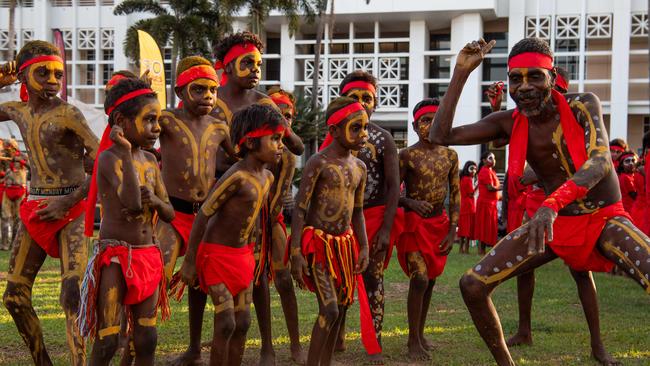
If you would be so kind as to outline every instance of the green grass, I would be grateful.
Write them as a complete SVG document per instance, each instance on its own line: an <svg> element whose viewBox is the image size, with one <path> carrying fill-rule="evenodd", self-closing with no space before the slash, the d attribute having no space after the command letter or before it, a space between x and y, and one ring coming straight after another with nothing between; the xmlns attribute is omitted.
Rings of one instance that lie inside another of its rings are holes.
<svg viewBox="0 0 650 366"><path fill-rule="evenodd" d="M538 271L533 313L534 346L512 349L512 355L519 365L597 365L590 357L589 336L574 285L567 268L557 260ZM431 365L490 365L494 362L475 329L464 305L457 284L462 273L479 259L476 255L460 256L454 252L449 258L445 272L439 279L434 291L426 331L427 336L436 343ZM604 341L609 351L627 365L650 365L650 340L649 299L637 285L624 277L596 274L601 310L601 325ZM49 258L44 265L34 287L34 303L44 329L45 343L56 365L67 365L64 318L58 303L59 285L59 262ZM386 274L386 311L383 340L388 365L407 365L405 356L407 331L406 297L409 283L394 257ZM171 320L159 326L157 357L158 363L163 364L185 349L188 340L187 327L187 306L184 300L180 303L173 302ZM23 365L31 363L31 359L8 313L3 306L0 310L0 365ZM517 324L515 281L510 281L496 290L494 297L506 334L512 334ZM272 289L273 329L278 365L289 365L288 340L278 294ZM335 355L335 360L342 364L362 363L365 359L358 335L358 307L354 306L348 318L348 351ZM317 313L316 301L312 293L298 291L302 340L305 351L308 346L308 335ZM244 361L245 365L254 365L258 357L260 341L257 325L253 320ZM211 339L212 316L205 316L203 340ZM0 252L0 268L7 269L9 256L8 252ZM0 272L0 282L3 292L7 272ZM208 351L204 349L204 360L208 358Z"/></svg>

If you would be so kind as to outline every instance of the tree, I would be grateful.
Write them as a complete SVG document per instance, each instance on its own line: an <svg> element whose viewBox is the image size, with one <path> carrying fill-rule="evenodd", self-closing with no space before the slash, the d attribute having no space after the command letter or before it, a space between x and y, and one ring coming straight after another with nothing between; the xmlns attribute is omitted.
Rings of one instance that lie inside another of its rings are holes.
<svg viewBox="0 0 650 366"><path fill-rule="evenodd" d="M153 0L126 0L115 7L114 15L127 15L135 13L151 13L153 17L138 21L128 29L124 43L125 55L135 62L139 57L139 46L137 30L143 30L150 34L161 49L170 42L172 49L172 78L171 82L173 86L177 59L192 55L200 55L212 59L214 49L218 41L223 35L231 30L232 16L232 8L229 1L189 0L170 0L168 8ZM175 105L175 94L172 93L172 105Z"/></svg>
<svg viewBox="0 0 650 366"><path fill-rule="evenodd" d="M299 28L301 16L304 22L309 23L313 22L314 16L314 0L233 0L229 2L236 11L247 7L248 12L249 26L249 30L256 34L260 34L263 29L263 25L272 10L280 11L283 15L287 17L289 21L289 29L292 36Z"/></svg>

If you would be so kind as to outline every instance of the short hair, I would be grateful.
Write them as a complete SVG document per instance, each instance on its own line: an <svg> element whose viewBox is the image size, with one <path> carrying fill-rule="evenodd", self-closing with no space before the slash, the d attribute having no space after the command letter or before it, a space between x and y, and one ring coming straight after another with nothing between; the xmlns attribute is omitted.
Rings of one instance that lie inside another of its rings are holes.
<svg viewBox="0 0 650 366"><path fill-rule="evenodd" d="M489 150L486 150L481 154L480 161L478 165L479 172L484 165L484 160L491 154L493 154L493 152Z"/></svg>
<svg viewBox="0 0 650 366"><path fill-rule="evenodd" d="M375 87L377 86L377 79L371 74L363 70L354 70L346 75L339 85L339 92L342 96L342 91L347 84L353 82L357 81L361 81L369 83Z"/></svg>
<svg viewBox="0 0 650 366"><path fill-rule="evenodd" d="M16 66L18 70L26 62L35 57L43 55L52 55L61 56L60 50L54 44L44 41L40 40L28 41L22 48L21 48L16 57Z"/></svg>
<svg viewBox="0 0 650 366"><path fill-rule="evenodd" d="M267 94L269 97L274 94L280 94L288 97L293 105L296 101L294 94L281 88L280 86L272 86L267 90Z"/></svg>
<svg viewBox="0 0 650 366"><path fill-rule="evenodd" d="M260 128L265 125L272 129L276 128L280 125L284 125L284 117L278 111L267 105L253 104L246 108L235 113L232 120L231 127L231 139L235 145L248 133L252 131ZM239 146L239 156L243 158L248 154L249 150L245 145ZM252 138L253 144L253 151L259 149L260 145L260 138Z"/></svg>
<svg viewBox="0 0 650 366"><path fill-rule="evenodd" d="M465 163L459 175L461 178L470 175L469 172L469 168L472 166L477 166L477 164L473 161L470 160Z"/></svg>
<svg viewBox="0 0 650 366"><path fill-rule="evenodd" d="M104 108L105 112L109 108L119 99L125 95L136 90L143 89L150 89L150 86L145 82L137 78L127 78L121 80L109 90L106 96L104 104ZM113 126L114 122L113 115L117 111L128 118L134 118L140 110L145 100L157 100L156 93L152 91L151 93L141 95L132 99L125 101L115 108L108 117L109 125Z"/></svg>
<svg viewBox="0 0 650 366"><path fill-rule="evenodd" d="M184 58L179 61L176 70L176 74L177 76L188 69L195 66L200 65L206 65L212 67L212 63L204 57L198 56L189 56Z"/></svg>
<svg viewBox="0 0 650 366"><path fill-rule="evenodd" d="M629 148L627 143L624 139L620 138L614 138L616 139L612 139L609 143L610 147L613 146L617 146L625 150L628 150Z"/></svg>
<svg viewBox="0 0 650 366"><path fill-rule="evenodd" d="M119 70L114 72L113 71L112 77L119 75L123 76L126 78L131 78L135 79L139 77L136 74L129 70Z"/></svg>
<svg viewBox="0 0 650 366"><path fill-rule="evenodd" d="M427 98L417 103L412 112L414 118L418 110L426 106L437 106L441 105L439 99L435 98Z"/></svg>
<svg viewBox="0 0 650 366"><path fill-rule="evenodd" d="M225 56L230 49L234 46L239 44L243 45L249 43L255 45L260 52L264 51L263 50L263 45L259 37L255 34L251 32L247 31L243 31L229 35L222 39L218 44L216 48L215 54L218 60L223 61Z"/></svg>
<svg viewBox="0 0 650 366"><path fill-rule="evenodd" d="M340 96L342 97L338 97L331 101L327 108L325 117L327 121L331 116L331 115L335 113L339 110L346 107L351 104L358 103L358 101L350 97Z"/></svg>
<svg viewBox="0 0 650 366"><path fill-rule="evenodd" d="M532 52L544 54L552 58L554 57L553 52L550 47L546 40L541 38L531 37L529 38L525 38L516 43L512 48L509 54L508 59L520 54L528 52Z"/></svg>
<svg viewBox="0 0 650 366"><path fill-rule="evenodd" d="M556 66L555 69L557 74L563 77L567 82L567 84L569 84L570 76L567 70L564 68L560 66Z"/></svg>
<svg viewBox="0 0 650 366"><path fill-rule="evenodd" d="M618 161L617 173L623 173L624 171L623 161L627 158L631 156L632 156L638 159L638 158L637 154L632 151L628 150L624 152L619 156Z"/></svg>

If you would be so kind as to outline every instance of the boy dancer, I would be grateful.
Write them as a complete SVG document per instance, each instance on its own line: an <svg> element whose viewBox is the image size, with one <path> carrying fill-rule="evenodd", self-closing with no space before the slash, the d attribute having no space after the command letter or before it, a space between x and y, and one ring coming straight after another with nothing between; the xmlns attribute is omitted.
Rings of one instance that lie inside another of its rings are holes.
<svg viewBox="0 0 650 366"><path fill-rule="evenodd" d="M26 168L27 160L21 153L16 139L9 139L5 145L5 153L8 158L8 167L5 171L4 182L4 192L1 200L4 204L1 205L2 220L1 224L3 247L8 248L12 247L19 227L19 209L26 193L27 173ZM11 231L11 236L8 235L9 231Z"/></svg>
<svg viewBox="0 0 650 366"><path fill-rule="evenodd" d="M481 40L467 44L459 54L449 88L438 112L430 138L436 142L446 144L476 144L506 137L510 140L509 173L521 177L527 160L546 190L548 196L533 218L525 225L506 236L492 252L464 275L460 283L463 297L478 330L499 366L514 364L505 342L499 320L489 295L499 283L547 263L559 256L573 269L584 271L591 270L610 271L614 262L650 293L650 254L649 239L634 226L622 206L620 191L609 153L607 136L598 98L590 93L564 95L552 89L554 84L553 54L546 42L535 37L520 40L512 49L509 56L509 92L519 109L494 113L475 123L452 129L453 116L464 82L495 43ZM602 364L616 363L610 355L595 355Z"/></svg>
<svg viewBox="0 0 650 366"><path fill-rule="evenodd" d="M260 330L262 344L260 354L260 365L275 365L275 353L272 346L269 277L272 279L279 294L289 335L292 360L299 364L304 364L306 358L302 351L299 338L298 315L297 303L290 271L285 260L285 255L287 251L287 233L283 213L283 198L287 193L291 195L291 186L296 164L296 156L288 150L284 150L281 160L276 164L270 164L266 167L274 174L274 180L267 203L268 214L262 217L263 236L256 247L256 266L253 298ZM268 91L269 96L278 108L290 128L295 116L294 95L275 86Z"/></svg>
<svg viewBox="0 0 650 366"><path fill-rule="evenodd" d="M291 269L294 279L316 293L319 306L319 314L312 331L307 365L330 365L339 328L342 318L352 301L356 282L355 274L361 273L367 268L368 250L362 207L366 172L365 164L350 153L363 147L368 138L367 128L368 120L364 107L353 99L340 96L329 105L326 116L329 132L333 139L330 145L309 159L303 171L303 176L297 197L296 212L292 220L291 257Z"/></svg>
<svg viewBox="0 0 650 366"><path fill-rule="evenodd" d="M158 307L162 308L162 319L169 317L163 266L162 255L154 239L153 222L155 216L168 222L173 219L174 213L163 184L155 157L140 148L151 149L160 134L159 120L161 111L156 95L147 84L137 79L125 79L113 86L105 99L105 110L110 119L101 141L92 181L88 202L93 205L99 195L103 213L96 252L88 267L82 288L84 292L79 320L81 332L95 340L91 356L91 365L108 365L117 349L122 317L122 309L125 305L128 322L133 331L133 342L136 365L153 365L157 338L156 324ZM94 211L89 211L87 223L93 224Z"/></svg>
<svg viewBox="0 0 650 366"><path fill-rule="evenodd" d="M404 271L410 279L407 308L409 325L408 350L409 357L414 360L430 359L430 352L433 347L424 337L423 333L432 293L436 278L442 273L455 238L460 208L458 161L457 153L452 149L431 143L429 139L429 132L439 104L438 99L425 99L417 104L413 111L414 118L413 127L418 134L419 142L401 151L399 155L400 177L405 184L405 196L400 199L400 205L405 207L404 228L397 245L399 262ZM445 210L445 199L449 193L449 217Z"/></svg>
<svg viewBox="0 0 650 366"><path fill-rule="evenodd" d="M85 347L75 322L79 303L79 283L87 261L87 250L83 233L83 214L89 181L84 173L83 158L86 152L93 160L99 144L80 111L57 97L64 71L58 48L50 43L42 41L30 41L25 44L18 54L15 62L4 65L0 73L0 88L9 85L18 79L23 85L21 89L21 102L9 102L0 104L0 121L13 120L19 127L30 158L31 182L29 196L20 207L21 224L15 246L11 256L6 290L3 297L4 303L29 349L36 364L52 364L45 348L41 326L32 305L31 297L34 280L47 255L61 259L62 278L60 299L66 318L67 342L71 355L70 364L79 365L85 364Z"/></svg>
<svg viewBox="0 0 650 366"><path fill-rule="evenodd" d="M265 168L265 164L277 163L281 158L283 150L282 137L285 129L283 117L270 107L254 105L235 114L233 121L232 139L237 142L242 160L233 165L217 182L197 215L190 237L190 243L183 267L183 280L189 284L193 284L197 276L202 290L209 294L215 306L214 331L210 361L211 365L235 365L241 363L245 345L246 334L250 324L251 282L254 276L255 261L253 255L254 227L273 180L272 174Z"/></svg>

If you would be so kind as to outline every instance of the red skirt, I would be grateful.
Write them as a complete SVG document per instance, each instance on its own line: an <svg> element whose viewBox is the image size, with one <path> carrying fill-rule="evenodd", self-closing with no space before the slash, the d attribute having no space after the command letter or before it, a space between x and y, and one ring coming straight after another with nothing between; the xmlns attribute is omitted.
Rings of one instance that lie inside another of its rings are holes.
<svg viewBox="0 0 650 366"><path fill-rule="evenodd" d="M476 213L468 213L459 215L458 228L457 233L458 237L467 238L471 240L475 240L475 223Z"/></svg>
<svg viewBox="0 0 650 366"><path fill-rule="evenodd" d="M25 195L26 191L26 187L21 185L10 185L12 186L7 186L4 191L6 194L8 199L12 201L16 201L22 199Z"/></svg>
<svg viewBox="0 0 650 366"><path fill-rule="evenodd" d="M477 205L475 227L475 235L476 239L490 246L494 246L497 242L498 230L498 220L497 201L492 201L478 200Z"/></svg>
<svg viewBox="0 0 650 366"><path fill-rule="evenodd" d="M36 212L45 206L39 207L42 202L47 201L44 199L36 200L24 200L20 207L20 217L30 237L50 256L56 258L60 258L59 250L58 233L66 226L84 213L86 206L86 199L82 200L70 209L62 219L53 221L42 221Z"/></svg>
<svg viewBox="0 0 650 366"><path fill-rule="evenodd" d="M641 199L637 199L634 204L632 210L631 215L633 219L634 225L647 235L650 235L650 228L647 226L646 213L647 206L646 205L645 198Z"/></svg>
<svg viewBox="0 0 650 366"><path fill-rule="evenodd" d="M373 206L375 207L365 208L363 211L365 221L365 225L369 249L371 253L373 240L383 223L386 207L385 205ZM384 269L387 268L392 255L393 247L396 243L402 230L403 222L400 218L399 210L397 210L391 229L389 242L384 263Z"/></svg>
<svg viewBox="0 0 650 366"><path fill-rule="evenodd" d="M562 259L568 266L577 271L586 271L609 272L613 268L614 264L601 255L595 246L607 221L615 216L625 217L631 220L631 218L624 208L620 201L616 203L600 209L590 214L575 216L558 216L555 221L553 227L553 241L548 244L556 255Z"/></svg>
<svg viewBox="0 0 650 366"><path fill-rule="evenodd" d="M193 223L196 216L193 214L189 214L177 211L175 211L175 216L171 223L173 227L181 237L182 241L178 256L183 256L186 252Z"/></svg>
<svg viewBox="0 0 650 366"><path fill-rule="evenodd" d="M97 259L100 269L105 266L109 266L113 257L117 257L127 286L127 290L123 302L126 305L138 304L142 302L153 295L160 286L163 275L163 264L160 249L156 246L150 246L142 248L136 247L132 247L130 264L128 259L129 249L125 246L110 246L103 250Z"/></svg>
<svg viewBox="0 0 650 366"><path fill-rule="evenodd" d="M406 275L410 277L411 274L408 268L407 259L407 253L414 252L419 252L423 257L427 267L428 279L434 279L441 275L444 269L447 259L447 255L441 255L439 246L442 241L449 232L449 220L447 215L444 211L441 215L429 218L424 218L412 211L407 211L405 214L405 226L404 231L401 235L397 247L399 263Z"/></svg>
<svg viewBox="0 0 650 366"><path fill-rule="evenodd" d="M236 248L214 243L201 242L198 249L196 260L196 266L201 289L208 294L210 286L223 283L226 287L233 297L237 296L240 292L247 289L253 280L255 267L255 261L253 253L253 249L254 243L244 247Z"/></svg>

